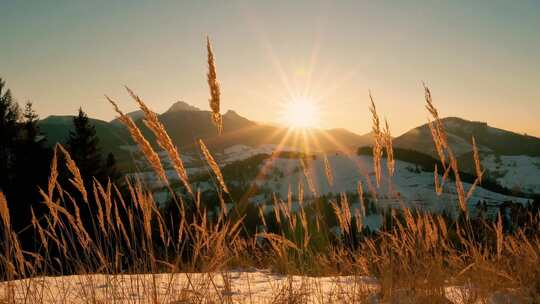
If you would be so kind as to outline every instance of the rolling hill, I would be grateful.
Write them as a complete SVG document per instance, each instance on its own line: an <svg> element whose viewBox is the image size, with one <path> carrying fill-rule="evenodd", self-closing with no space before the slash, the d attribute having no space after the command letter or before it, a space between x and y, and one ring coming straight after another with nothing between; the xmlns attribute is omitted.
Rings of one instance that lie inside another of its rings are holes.
<svg viewBox="0 0 540 304"><path fill-rule="evenodd" d="M450 145L458 158L458 163L461 170L468 173L474 173L474 166L471 136L475 137L480 154L481 163L489 178L504 187L519 192L534 194L540 193L540 139L532 136L520 134L490 126L484 122L469 121L464 119L452 117L442 119ZM437 159L436 154L428 125L424 124L405 133L394 140L394 147L412 150L427 154Z"/></svg>
<svg viewBox="0 0 540 304"><path fill-rule="evenodd" d="M455 117L442 118L442 120L450 145L458 157L472 151L471 137L474 136L480 151L501 155L525 155L535 157L540 156L540 139L532 136L520 134L490 126L484 122L471 121ZM394 140L394 146L406 149L414 150L435 156L436 154L428 124L424 124L405 133Z"/></svg>

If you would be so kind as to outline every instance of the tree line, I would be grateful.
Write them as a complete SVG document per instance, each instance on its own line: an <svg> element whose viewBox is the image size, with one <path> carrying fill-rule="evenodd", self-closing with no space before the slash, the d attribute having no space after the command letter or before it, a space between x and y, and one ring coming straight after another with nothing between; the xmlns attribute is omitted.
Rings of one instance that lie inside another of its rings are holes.
<svg viewBox="0 0 540 304"><path fill-rule="evenodd" d="M30 101L26 102L23 110L4 81L0 77L0 190L6 197L15 231L19 233L23 244L30 244L33 237L32 229L28 229L32 218L32 211L39 218L46 211L39 188L46 189L50 170L50 166L55 143L48 143L46 135L40 131L39 122L39 117ZM122 177L117 167L115 158L112 153L105 153L101 150L95 128L84 111L80 107L77 115L73 117L73 121L70 132L63 144L79 168L83 180L91 185L94 178L103 184L110 180L118 183ZM69 186L69 175L64 167L58 166L60 184Z"/></svg>

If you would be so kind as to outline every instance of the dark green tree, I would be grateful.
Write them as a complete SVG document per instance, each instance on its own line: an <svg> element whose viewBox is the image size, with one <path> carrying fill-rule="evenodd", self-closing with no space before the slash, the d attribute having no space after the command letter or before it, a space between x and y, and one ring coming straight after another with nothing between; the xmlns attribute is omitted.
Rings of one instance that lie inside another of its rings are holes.
<svg viewBox="0 0 540 304"><path fill-rule="evenodd" d="M8 188L12 180L13 174L14 152L18 129L18 122L20 115L20 111L18 105L13 98L10 90L6 88L5 81L0 77L0 190Z"/></svg>
<svg viewBox="0 0 540 304"><path fill-rule="evenodd" d="M97 137L95 127L90 122L88 117L84 111L80 108L77 116L73 118L73 128L70 132L66 142L67 148L80 170L82 176L85 181L91 181L95 176L98 180L103 181L104 175L104 164L99 146L99 138Z"/></svg>
<svg viewBox="0 0 540 304"><path fill-rule="evenodd" d="M23 128L25 132L28 139L32 139L35 143L39 141L43 138L38 138L39 132L38 123L39 119L39 115L34 111L32 102L28 101L25 105L25 109L23 113Z"/></svg>
<svg viewBox="0 0 540 304"><path fill-rule="evenodd" d="M33 236L30 229L25 229L31 223L31 209L33 208L39 217L41 199L37 188L47 182L51 152L45 145L45 137L40 135L38 125L38 116L33 109L31 102L27 103L22 117L18 106L4 81L0 78L0 191L4 192L8 202L12 220L13 229L19 233L19 238L24 246L33 244Z"/></svg>
<svg viewBox="0 0 540 304"><path fill-rule="evenodd" d="M22 120L19 125L16 141L12 174L13 182L9 190L11 199L15 205L13 209L14 225L28 225L31 221L31 208L35 210L36 215L40 215L44 208L43 204L38 203L42 200L39 193L38 188L46 185L49 173L49 167L52 151L46 144L46 138L40 133L38 125L39 117L33 109L31 102L27 102L22 116ZM25 228L23 226L15 228Z"/></svg>

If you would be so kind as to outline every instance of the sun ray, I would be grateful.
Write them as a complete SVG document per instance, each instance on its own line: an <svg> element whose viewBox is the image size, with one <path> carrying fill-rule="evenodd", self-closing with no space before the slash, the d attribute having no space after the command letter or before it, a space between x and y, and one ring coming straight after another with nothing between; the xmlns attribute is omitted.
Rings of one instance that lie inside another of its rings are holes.
<svg viewBox="0 0 540 304"><path fill-rule="evenodd" d="M291 130L287 129L285 134L282 138L280 142L278 143L274 152L270 157L263 165L257 174L257 175L253 180L247 191L241 196L240 202L243 202L253 195L256 186L258 182L263 181L266 177L268 169L273 165L274 161L279 154L282 150L286 141L291 135Z"/></svg>

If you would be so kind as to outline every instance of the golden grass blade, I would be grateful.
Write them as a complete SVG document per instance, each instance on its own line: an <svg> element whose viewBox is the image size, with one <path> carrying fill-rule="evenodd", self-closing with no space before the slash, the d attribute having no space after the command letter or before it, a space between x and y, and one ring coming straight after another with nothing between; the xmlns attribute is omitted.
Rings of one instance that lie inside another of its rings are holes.
<svg viewBox="0 0 540 304"><path fill-rule="evenodd" d="M0 191L0 215L2 219L4 226L4 230L5 228L8 232L11 227L11 222L8 205L4 193Z"/></svg>
<svg viewBox="0 0 540 304"><path fill-rule="evenodd" d="M66 162L67 167L73 177L68 180L76 187L76 189L80 192L83 197L83 199L88 205L88 197L86 189L79 169L75 162L71 157L68 151L61 145L57 144L56 146L64 155Z"/></svg>
<svg viewBox="0 0 540 304"><path fill-rule="evenodd" d="M346 193L342 192L341 194L340 201L340 206L343 218L345 222L345 227L347 230L345 231L350 231L351 224L351 220L352 218L349 205L348 200Z"/></svg>
<svg viewBox="0 0 540 304"><path fill-rule="evenodd" d="M361 215L364 216L366 215L365 208L364 194L363 190L363 186L361 180L359 180L357 184L357 192L359 197L359 201L360 205Z"/></svg>
<svg viewBox="0 0 540 304"><path fill-rule="evenodd" d="M210 98L209 102L212 113L212 121L217 128L220 135L223 131L223 124L222 117L220 113L220 86L217 77L215 62L214 56L211 43L209 38L207 35L207 56L208 68L207 79L209 87L210 93Z"/></svg>
<svg viewBox="0 0 540 304"><path fill-rule="evenodd" d="M259 205L258 207L258 211L259 219L260 219L262 223L265 228L265 230L267 229L267 225L265 217L264 207L263 205Z"/></svg>
<svg viewBox="0 0 540 304"><path fill-rule="evenodd" d="M228 212L228 208L226 204L221 191L219 191L218 194L218 198L220 203L221 211L224 216L227 216ZM200 192L199 193L200 195Z"/></svg>
<svg viewBox="0 0 540 304"><path fill-rule="evenodd" d="M198 141L202 152L208 164L213 171L221 186L224 192L229 193L228 189L226 185L220 169L217 163L206 146L202 140L203 139L199 139Z"/></svg>
<svg viewBox="0 0 540 304"><path fill-rule="evenodd" d="M443 190L442 182L441 184L439 181L438 167L436 163L435 165L434 170L434 181L435 191L437 195L441 195Z"/></svg>
<svg viewBox="0 0 540 304"><path fill-rule="evenodd" d="M300 163L305 177L309 188L313 195L317 196L317 192L315 184L308 166L306 162L302 156L300 159Z"/></svg>
<svg viewBox="0 0 540 304"><path fill-rule="evenodd" d="M472 138L473 154L476 175L477 175L478 182L480 185L482 181L483 173L484 173L481 167L479 152L476 143L474 135Z"/></svg>
<svg viewBox="0 0 540 304"><path fill-rule="evenodd" d="M272 233L260 233L255 235L257 237L261 237L281 245L294 249L299 250L299 249L296 245L296 244L282 236Z"/></svg>
<svg viewBox="0 0 540 304"><path fill-rule="evenodd" d="M431 120L428 120L428 124L435 147L435 149L440 160L442 164L444 170L446 170L446 157L444 151L443 145L441 141L441 138L434 124Z"/></svg>
<svg viewBox="0 0 540 304"><path fill-rule="evenodd" d="M443 126L442 122L440 119L438 111L434 105L433 106L433 101L430 89L424 84L425 96L426 104L426 108L428 111L432 116L435 122L435 129L439 138L443 148L448 148L448 143L446 133Z"/></svg>
<svg viewBox="0 0 540 304"><path fill-rule="evenodd" d="M354 212L355 223L357 231L362 231L363 229L363 217L361 213L360 209L356 208Z"/></svg>
<svg viewBox="0 0 540 304"><path fill-rule="evenodd" d="M45 231L44 230L37 219L34 213L33 208L31 208L32 221L32 226L33 226L35 230L37 230L41 243L45 248L48 248L48 242Z"/></svg>
<svg viewBox="0 0 540 304"><path fill-rule="evenodd" d="M389 177L393 176L394 175L395 167L395 163L393 151L393 147L392 138L388 122L385 118L385 125L383 133L384 143L387 159L387 166Z"/></svg>
<svg viewBox="0 0 540 304"><path fill-rule="evenodd" d="M323 157L324 160L325 174L330 187L332 187L334 182L334 178L331 165L326 154L324 154Z"/></svg>
<svg viewBox="0 0 540 304"><path fill-rule="evenodd" d="M380 126L380 121L372 95L370 90L369 97L371 102L370 111L372 115L372 128L374 140L373 147L373 163L376 180L377 187L379 187L381 182L382 177L381 168L381 161L384 143L382 132Z"/></svg>
<svg viewBox="0 0 540 304"><path fill-rule="evenodd" d="M98 183L94 178L93 185L93 191L95 202L96 202L98 219L99 226L105 236L107 235L107 231L105 227L105 219L102 205L99 193L98 192Z"/></svg>
<svg viewBox="0 0 540 304"><path fill-rule="evenodd" d="M472 140L473 156L474 160L476 176L476 178L471 187L467 193L466 197L467 201L472 195L477 186L482 183L482 179L484 172L481 167L479 152L476 143L474 136L473 135Z"/></svg>
<svg viewBox="0 0 540 304"><path fill-rule="evenodd" d="M105 96L108 101L112 104L115 111L119 116L119 120L127 127L130 134L133 139L138 145L141 150L149 163L160 179L165 185L169 185L169 183L159 157L150 144L142 134L140 130L129 116L125 115L119 108L117 104L112 99L107 96Z"/></svg>
<svg viewBox="0 0 540 304"><path fill-rule="evenodd" d="M434 120L432 124L430 121L429 125L436 148L443 166L445 166L445 156L447 154L451 169L454 174L456 191L457 193L459 206L461 210L467 214L467 204L468 196L465 192L460 176L457 160L451 148L448 143L446 133L442 122L440 119L439 114L435 106L434 106L431 93L428 87L424 84L426 108Z"/></svg>
<svg viewBox="0 0 540 304"><path fill-rule="evenodd" d="M292 192L291 185L289 182L288 186L287 197L287 206L288 210L291 210L292 208L292 203L293 201L292 196Z"/></svg>
<svg viewBox="0 0 540 304"><path fill-rule="evenodd" d="M134 93L131 89L126 86L126 89L132 98L138 103L140 108L144 112L144 117L143 121L145 124L152 132L155 136L158 144L162 149L166 151L178 176L184 186L191 195L193 194L186 170L177 148L173 143L164 126L159 120L155 112L151 111L146 105L141 98Z"/></svg>
<svg viewBox="0 0 540 304"><path fill-rule="evenodd" d="M304 201L304 188L303 183L302 181L298 181L298 185L297 200L299 205L302 206Z"/></svg>
<svg viewBox="0 0 540 304"><path fill-rule="evenodd" d="M452 170L454 173L455 182L456 190L458 197L459 204L462 211L467 212L468 209L467 204L467 199L461 178L460 179L459 169L456 158L452 154L451 150L448 150L449 152L450 163Z"/></svg>
<svg viewBox="0 0 540 304"><path fill-rule="evenodd" d="M56 144L53 150L53 156L51 161L49 178L48 181L48 195L51 200L52 200L53 193L54 189L57 184L58 173L57 162L57 146Z"/></svg>

